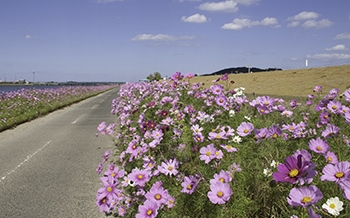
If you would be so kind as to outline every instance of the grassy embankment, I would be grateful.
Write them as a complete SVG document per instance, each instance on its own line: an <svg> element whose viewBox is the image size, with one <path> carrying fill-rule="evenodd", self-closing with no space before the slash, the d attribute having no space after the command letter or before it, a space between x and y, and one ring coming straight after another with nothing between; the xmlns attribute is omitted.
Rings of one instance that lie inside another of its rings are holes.
<svg viewBox="0 0 350 218"><path fill-rule="evenodd" d="M289 96L298 97L304 97L312 92L314 87L318 85L322 86L325 93L326 93L333 88L339 88L341 93L350 87L350 65L345 65L341 66L336 66L320 68L313 68L290 70L265 72L246 74L233 74L229 75L229 81L232 80L236 83L232 87L245 87L245 94L252 94L253 92L257 95ZM213 84L211 81L218 78L218 76L199 76L191 79L191 82L204 82L207 88ZM225 84L222 80L219 84Z"/></svg>

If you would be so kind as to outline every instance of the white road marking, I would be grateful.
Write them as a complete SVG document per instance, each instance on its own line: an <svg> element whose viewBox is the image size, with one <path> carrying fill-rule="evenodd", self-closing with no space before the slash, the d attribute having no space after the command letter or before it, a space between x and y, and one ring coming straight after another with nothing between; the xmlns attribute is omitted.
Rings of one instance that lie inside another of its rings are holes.
<svg viewBox="0 0 350 218"><path fill-rule="evenodd" d="M5 180L7 176L11 175L13 173L18 169L25 163L28 161L39 152L45 147L53 141L51 140L47 142L47 143L37 150L32 154L28 155L24 161L23 161L19 164L13 169L5 174L0 180L0 184L3 180Z"/></svg>
<svg viewBox="0 0 350 218"><path fill-rule="evenodd" d="M82 115L72 122L71 124L74 124L80 119L84 116L84 114Z"/></svg>

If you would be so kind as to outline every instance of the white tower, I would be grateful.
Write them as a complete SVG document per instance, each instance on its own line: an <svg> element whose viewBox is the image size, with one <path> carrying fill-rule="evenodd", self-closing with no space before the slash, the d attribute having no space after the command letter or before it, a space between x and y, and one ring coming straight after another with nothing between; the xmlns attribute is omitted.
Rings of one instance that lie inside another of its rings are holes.
<svg viewBox="0 0 350 218"><path fill-rule="evenodd" d="M305 62L305 66L307 69L308 65L308 59L306 59Z"/></svg>

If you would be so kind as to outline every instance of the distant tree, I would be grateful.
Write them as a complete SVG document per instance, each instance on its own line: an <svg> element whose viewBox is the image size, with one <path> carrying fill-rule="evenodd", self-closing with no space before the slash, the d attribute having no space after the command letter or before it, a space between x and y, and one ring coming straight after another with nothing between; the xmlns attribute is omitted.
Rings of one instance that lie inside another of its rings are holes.
<svg viewBox="0 0 350 218"><path fill-rule="evenodd" d="M162 79L162 77L160 73L158 72L156 72L152 75L154 76L154 80L158 81Z"/></svg>
<svg viewBox="0 0 350 218"><path fill-rule="evenodd" d="M154 72L156 73L151 74L148 76L146 78L151 81L155 81L153 80L158 81L162 79L162 78L161 74L158 72Z"/></svg>

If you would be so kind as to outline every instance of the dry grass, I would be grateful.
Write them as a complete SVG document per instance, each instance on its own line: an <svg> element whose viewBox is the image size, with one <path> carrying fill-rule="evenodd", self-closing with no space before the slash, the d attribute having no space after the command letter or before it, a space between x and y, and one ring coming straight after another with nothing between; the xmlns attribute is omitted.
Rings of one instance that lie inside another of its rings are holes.
<svg viewBox="0 0 350 218"><path fill-rule="evenodd" d="M345 65L341 66L336 66L320 68L312 68L292 70L276 71L245 74L233 74L229 75L229 81L232 80L236 83L232 86L237 87L244 87L246 93L255 93L259 95L290 96L305 96L313 93L313 88L318 85L322 86L325 93L334 88L339 88L341 93L350 87L350 65ZM221 76L199 76L191 79L191 82L198 82L200 81L205 83L205 87L209 87L213 84L212 80L216 79ZM218 82L223 84L223 81Z"/></svg>

